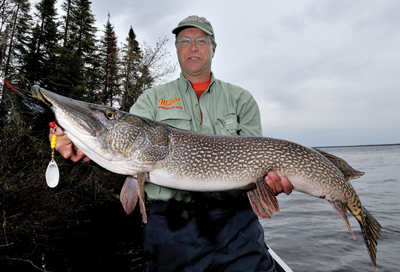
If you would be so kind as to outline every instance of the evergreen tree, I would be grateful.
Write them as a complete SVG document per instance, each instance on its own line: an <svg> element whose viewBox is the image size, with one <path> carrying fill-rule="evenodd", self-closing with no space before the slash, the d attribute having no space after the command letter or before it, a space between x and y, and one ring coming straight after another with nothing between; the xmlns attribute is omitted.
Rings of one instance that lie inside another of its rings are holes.
<svg viewBox="0 0 400 272"><path fill-rule="evenodd" d="M86 86L86 95L85 100L91 103L101 103L101 101L98 96L99 89L100 91L101 89L101 85L102 79L100 78L101 70L101 61L99 56L97 52L96 53L89 56L92 59L89 59L89 64L86 68L85 76Z"/></svg>
<svg viewBox="0 0 400 272"><path fill-rule="evenodd" d="M89 85L93 91L94 82L98 81L98 67L96 54L97 50L95 37L97 29L94 25L95 20L90 8L91 2L87 0L66 0L62 7L66 14L63 18L63 46L60 53L59 64L60 71L57 83L62 94L68 94L70 97L81 100L87 100Z"/></svg>
<svg viewBox="0 0 400 272"><path fill-rule="evenodd" d="M0 38L0 55L1 65L0 67L2 72L0 75L6 76L10 73L16 71L21 63L21 58L26 52L27 36L26 34L30 31L29 27L31 22L30 8L30 4L28 0L15 0L11 1L3 1L2 5L0 5Z"/></svg>
<svg viewBox="0 0 400 272"><path fill-rule="evenodd" d="M9 38L11 30L12 24L12 8L11 1L3 1L5 2L0 5L0 76L5 76L5 72L6 66L5 61L8 49Z"/></svg>
<svg viewBox="0 0 400 272"><path fill-rule="evenodd" d="M55 7L56 0L42 0L34 7L38 10L35 15L38 20L32 32L29 43L29 51L26 56L23 71L26 77L31 83L35 82L45 87L53 88L53 83L57 77L56 61L59 50L58 40L60 36L58 30L59 22L56 21L57 17L57 13Z"/></svg>
<svg viewBox="0 0 400 272"><path fill-rule="evenodd" d="M13 64L19 71L23 64L23 58L28 52L28 43L29 41L27 33L30 33L31 31L32 16L30 15L31 7L29 0L17 0L18 8L16 12L17 15L15 19L15 30L13 38L15 38L13 45L14 50L12 50L14 55L13 60L14 58Z"/></svg>
<svg viewBox="0 0 400 272"><path fill-rule="evenodd" d="M12 1L3 1L3 5L0 6L0 14L2 15L0 19L1 24L0 33L1 40L0 41L0 72L0 77L3 76L8 81L15 85L20 81L20 78L12 77L21 67L23 57L26 53L27 47L27 33L29 33L29 27L31 19L30 13L30 4L28 0L16 0ZM0 116L6 116L10 111L12 99L13 97L9 90L0 91Z"/></svg>
<svg viewBox="0 0 400 272"><path fill-rule="evenodd" d="M80 78L80 63L78 57L74 53L74 48L69 42L70 24L72 15L71 15L73 7L73 0L67 0L62 4L62 9L66 14L61 18L63 19L62 26L62 46L60 49L57 65L58 69L58 77L55 83L55 87L58 89L58 93L63 95L67 95L74 98L78 98L74 91L76 86L82 85L82 81Z"/></svg>
<svg viewBox="0 0 400 272"><path fill-rule="evenodd" d="M120 78L119 73L120 73L117 43L117 38L115 34L114 29L110 22L110 15L108 15L108 20L105 26L104 35L101 42L103 47L101 48L102 54L101 77L103 81L103 87L101 95L103 104L107 104L113 106L113 102L119 102L119 98L118 95L120 94L119 83Z"/></svg>
<svg viewBox="0 0 400 272"><path fill-rule="evenodd" d="M138 83L142 89L141 93L145 90L152 87L155 81L154 74L153 76L149 68L146 64L144 64L139 68L140 76L138 82Z"/></svg>
<svg viewBox="0 0 400 272"><path fill-rule="evenodd" d="M51 156L48 139L48 123L28 112L22 103L12 103L10 89L0 94L0 102L4 101L7 93L9 102L0 115L0 188L0 199L6 199L2 203L2 247L6 250L0 255L1 270L26 271L43 267L46 271L57 270L68 271L79 263L81 270L109 270L120 271L124 269L114 262L100 264L93 268L93 264L98 262L98 257L88 259L84 252L96 250L107 255L122 252L116 256L122 260L135 260L141 267L140 248L135 246L141 239L140 235L127 240L116 235L111 243L119 247L111 247L106 243L92 245L83 238L100 239L104 236L104 229L114 229L127 233L132 230L131 226L140 226L141 218L139 212L137 218L128 225L114 192L120 189L121 177L98 169L90 164L81 164L64 162L59 164L61 173L73 173L73 175L61 175L60 185L56 191L47 189L44 180L44 172ZM153 49L144 43L140 46L131 27L124 51L123 70L119 69L117 38L109 19L105 27L104 36L101 41L101 58L98 54L100 48L96 46L94 20L90 10L90 2L86 0L66 0L63 6L66 13L62 20L63 28L58 29L60 21L55 10L55 0L35 0L36 13L34 21L29 18L28 0L0 0L0 75L4 75L4 68L8 67L10 75L15 70L19 71L12 84L22 91L29 92L29 85L36 82L52 91L71 97L96 103L116 104L116 100L122 96L119 92L119 84L121 73L124 77L124 90L133 92L132 100L127 99L125 106L127 110L143 90L152 86L173 73L175 68L164 62L168 56L165 46L166 39L159 41ZM105 210L115 217L105 228L102 220L98 225L93 218L93 214L103 219ZM65 252L78 241L79 254L74 250ZM28 78L29 82L22 82L23 76ZM74 234L78 238L72 240L70 234ZM79 222L90 222L89 226ZM139 228L135 233L142 233Z"/></svg>
<svg viewBox="0 0 400 272"><path fill-rule="evenodd" d="M159 40L154 48L153 48L144 42L140 47L136 40L136 37L131 27L127 40L127 44L123 48L123 83L124 91L123 96L123 100L121 104L121 109L125 111L129 111L130 107L134 104L141 93L145 90L152 87L154 84L161 83L176 71L176 64L174 65L165 62L165 59L169 57L170 53L165 48L168 41L166 37Z"/></svg>
<svg viewBox="0 0 400 272"><path fill-rule="evenodd" d="M130 107L135 103L138 97L141 93L142 87L138 86L139 70L140 61L142 57L141 54L141 50L139 44L136 39L136 36L131 25L126 42L128 42L124 45L122 50L123 54L123 59L122 63L123 67L122 77L123 87L123 92L121 104L121 110L125 111L129 111Z"/></svg>
<svg viewBox="0 0 400 272"><path fill-rule="evenodd" d="M62 5L62 10L66 13L63 17L63 25L62 27L64 31L63 34L63 47L66 47L68 38L69 28L71 17L72 1L73 0L66 0Z"/></svg>

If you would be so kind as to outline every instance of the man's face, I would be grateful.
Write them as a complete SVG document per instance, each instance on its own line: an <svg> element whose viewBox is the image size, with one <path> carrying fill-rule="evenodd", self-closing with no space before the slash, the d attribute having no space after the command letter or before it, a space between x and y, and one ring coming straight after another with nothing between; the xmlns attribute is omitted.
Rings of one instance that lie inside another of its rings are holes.
<svg viewBox="0 0 400 272"><path fill-rule="evenodd" d="M177 45L177 51L178 59L183 75L189 80L196 83L208 80L210 76L211 72L211 67L212 59L215 53L216 45L211 43L211 36L207 34L201 30L196 28L187 28L178 33L177 40L178 42L184 39L190 39L192 42L190 46L185 46L179 43ZM206 46L197 46L195 42L193 42L197 39L203 39L209 41Z"/></svg>

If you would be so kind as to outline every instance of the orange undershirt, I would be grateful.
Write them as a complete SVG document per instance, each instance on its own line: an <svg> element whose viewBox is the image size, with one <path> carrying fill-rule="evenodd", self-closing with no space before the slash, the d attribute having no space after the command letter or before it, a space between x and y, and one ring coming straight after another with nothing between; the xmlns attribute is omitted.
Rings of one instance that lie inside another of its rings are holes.
<svg viewBox="0 0 400 272"><path fill-rule="evenodd" d="M205 91L206 91L211 81L211 77L209 80L203 82L197 83L191 83L192 86L195 92L198 99L199 101L201 96ZM200 108L201 115L201 119L203 119L202 112Z"/></svg>
<svg viewBox="0 0 400 272"><path fill-rule="evenodd" d="M203 82L197 83L191 83L192 86L196 93L198 100L199 100L201 96L207 89L211 81L211 77L209 80Z"/></svg>

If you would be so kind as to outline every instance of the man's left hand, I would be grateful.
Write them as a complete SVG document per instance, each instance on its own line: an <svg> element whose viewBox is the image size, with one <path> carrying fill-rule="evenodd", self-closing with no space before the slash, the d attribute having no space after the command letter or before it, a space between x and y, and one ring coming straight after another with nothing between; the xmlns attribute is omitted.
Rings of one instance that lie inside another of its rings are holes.
<svg viewBox="0 0 400 272"><path fill-rule="evenodd" d="M293 188L293 186L287 177L281 177L277 175L274 171L270 171L264 178L268 185L272 190L275 195L277 195L283 192L288 195L292 192Z"/></svg>

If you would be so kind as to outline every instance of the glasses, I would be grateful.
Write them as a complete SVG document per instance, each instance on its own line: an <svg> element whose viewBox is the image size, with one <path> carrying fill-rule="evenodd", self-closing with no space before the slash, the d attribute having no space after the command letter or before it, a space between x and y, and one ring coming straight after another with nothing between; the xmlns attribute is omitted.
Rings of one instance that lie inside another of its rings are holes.
<svg viewBox="0 0 400 272"><path fill-rule="evenodd" d="M179 41L176 41L176 44L181 44L181 46L185 47L189 47L191 46L193 42L195 43L196 47L200 48L202 47L206 47L211 41L206 40L203 38L199 38L194 41L187 38L185 38Z"/></svg>

